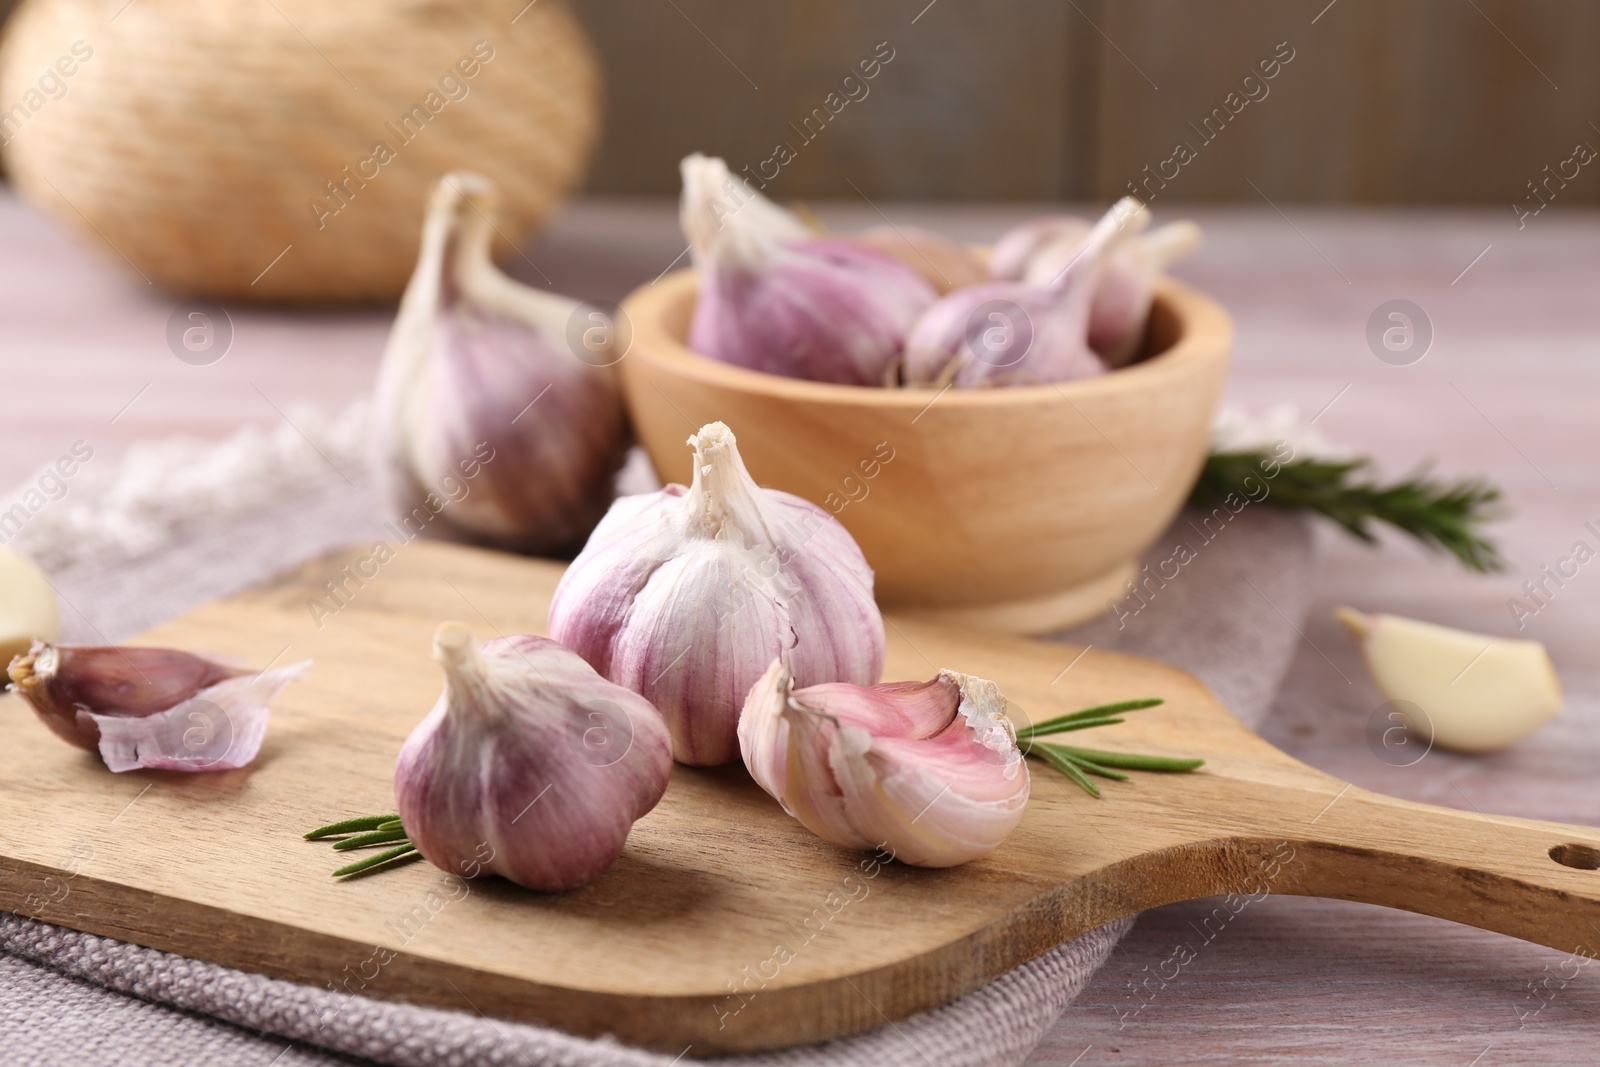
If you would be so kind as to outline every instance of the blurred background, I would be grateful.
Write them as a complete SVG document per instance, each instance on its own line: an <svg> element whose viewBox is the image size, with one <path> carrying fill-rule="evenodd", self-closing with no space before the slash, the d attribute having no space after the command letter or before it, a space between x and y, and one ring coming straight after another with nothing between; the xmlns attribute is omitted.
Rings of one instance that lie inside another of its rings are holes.
<svg viewBox="0 0 1600 1067"><path fill-rule="evenodd" d="M1600 6L1585 0L1075 0L897 1L863 4L837 0L772 0L756 5L713 0L574 0L573 5L598 50L606 81L605 125L586 189L602 194L676 194L678 158L697 148L754 170L783 142L798 149L769 190L780 196L971 200L1030 199L1107 200L1168 158L1180 141L1200 148L1173 191L1186 200L1274 200L1367 203L1510 204L1529 195L1527 184L1570 157L1576 141L1600 140L1600 65L1594 62ZM884 41L895 57L849 106L849 121L804 124L830 93L849 94L842 82ZM1295 57L1251 99L1242 83L1283 41ZM1247 100L1248 119L1216 133L1203 122L1232 92ZM1586 168L1560 192L1565 203L1593 203L1600 195L1600 168ZM1207 129L1228 143L1225 151L1205 151ZM0 0L0 16L17 1Z"/></svg>

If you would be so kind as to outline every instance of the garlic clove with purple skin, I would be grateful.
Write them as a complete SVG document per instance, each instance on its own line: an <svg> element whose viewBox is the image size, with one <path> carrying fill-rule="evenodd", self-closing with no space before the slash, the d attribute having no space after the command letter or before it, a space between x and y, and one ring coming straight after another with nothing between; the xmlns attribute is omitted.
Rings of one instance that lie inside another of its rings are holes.
<svg viewBox="0 0 1600 1067"><path fill-rule="evenodd" d="M907 341L904 367L907 384L929 387L1044 384L1097 376L1108 369L1088 344L1090 312L1108 255L1148 224L1149 213L1133 198L1123 198L1095 224L1076 253L1043 283L998 281L958 290L944 297L919 319Z"/></svg>
<svg viewBox="0 0 1600 1067"><path fill-rule="evenodd" d="M958 243L941 234L915 226L876 226L850 236L853 241L890 255L920 275L941 295L966 286L981 284L989 278L982 255L972 247Z"/></svg>
<svg viewBox="0 0 1600 1067"><path fill-rule="evenodd" d="M680 218L699 277L699 291L688 335L689 347L712 359L767 373L840 384L883 385L890 378L912 323L937 297L933 287L916 271L890 255L852 240L811 236L797 216L771 203L718 159L695 154L682 160L683 190Z"/></svg>
<svg viewBox="0 0 1600 1067"><path fill-rule="evenodd" d="M750 692L738 724L742 755L754 779L808 829L825 839L852 849L880 848L912 866L943 867L965 863L994 850L1020 821L1029 795L1029 774L997 686L987 680L944 670L926 683L902 683L866 688L840 683L798 688L783 662L775 660Z"/></svg>
<svg viewBox="0 0 1600 1067"><path fill-rule="evenodd" d="M53 645L37 640L28 653L14 658L7 669L12 684L53 732L76 747L98 752L112 772L146 768L196 772L235 769L251 762L259 750L269 720L268 701L310 666L310 660L258 673L174 649L130 647Z"/></svg>
<svg viewBox="0 0 1600 1067"><path fill-rule="evenodd" d="M881 675L885 653L884 623L872 596L873 573L849 533L825 510L790 494L758 487L744 466L731 430L713 422L689 439L695 453L692 484L619 500L561 579L551 604L550 634L583 657L604 676L643 695L659 709L671 733L675 758L684 763L713 766L739 758L737 723L747 693L775 656L784 655L804 682L847 681L870 685Z"/></svg>
<svg viewBox="0 0 1600 1067"><path fill-rule="evenodd" d="M667 788L672 766L669 735L654 707L637 694L606 681L576 654L549 639L521 634L477 644L464 624L444 623L434 637L434 657L445 671L445 689L434 708L405 741L396 765L395 790L402 826L423 856L439 868L468 878L489 870L527 888L548 891L570 890L593 880L621 855L633 824L656 806Z"/></svg>
<svg viewBox="0 0 1600 1067"><path fill-rule="evenodd" d="M536 553L579 546L610 503L614 479L626 456L629 439L621 399L610 365L625 354L626 337L612 337L608 323L585 324L598 313L571 299L528 288L504 275L490 259L497 196L492 183L474 173L446 174L433 189L424 226L421 254L385 350L375 404L374 447L382 486L398 524L409 537L421 532Z"/></svg>
<svg viewBox="0 0 1600 1067"><path fill-rule="evenodd" d="M1030 266L1043 250L1075 242L1080 245L1094 227L1092 220L1070 215L1046 215L1027 220L1006 231L993 245L989 253L987 269L988 277L997 281L1027 281Z"/></svg>

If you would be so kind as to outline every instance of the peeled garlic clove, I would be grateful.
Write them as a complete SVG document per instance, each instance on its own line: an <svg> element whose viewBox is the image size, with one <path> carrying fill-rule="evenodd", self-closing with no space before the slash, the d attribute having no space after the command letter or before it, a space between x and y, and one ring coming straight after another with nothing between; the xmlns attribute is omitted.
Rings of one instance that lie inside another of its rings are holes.
<svg viewBox="0 0 1600 1067"><path fill-rule="evenodd" d="M1048 283L994 282L949 293L919 319L906 343L905 376L908 384L939 387L951 382L958 386L1043 384L1096 376L1108 369L1087 343L1090 310L1107 255L1148 223L1148 211L1131 198L1122 199L1096 224L1074 257L1061 265Z"/></svg>
<svg viewBox="0 0 1600 1067"><path fill-rule="evenodd" d="M751 690L740 719L739 738L746 765L757 782L816 835L850 848L879 848L914 866L943 867L968 862L993 850L1019 823L1029 795L1029 775L997 686L983 679L942 670L932 681L863 688L846 684L826 684L796 689L788 668L776 660Z"/></svg>
<svg viewBox="0 0 1600 1067"><path fill-rule="evenodd" d="M1559 683L1544 645L1535 641L1491 637L1392 615L1368 615L1343 606L1334 613L1361 642L1366 663L1379 689L1389 700L1410 702L1422 710L1418 717L1398 708L1413 729L1444 747L1466 752L1491 752L1518 742L1557 715L1563 702Z"/></svg>
<svg viewBox="0 0 1600 1067"><path fill-rule="evenodd" d="M683 190L680 218L699 277L699 290L688 336L689 347L713 359L768 373L840 384L883 385L891 373L912 322L937 298L933 289L919 274L890 255L849 240L810 236L799 218L766 200L718 159L695 154L682 160Z"/></svg>
<svg viewBox="0 0 1600 1067"><path fill-rule="evenodd" d="M428 533L526 551L554 551L579 545L610 504L613 480L626 457L628 437L620 393L609 365L622 357L626 338L613 337L604 323L586 327L581 303L526 287L505 276L490 259L497 196L491 182L475 174L457 171L442 178L431 194L419 260L385 351L375 412L375 449L385 492L405 537Z"/></svg>
<svg viewBox="0 0 1600 1067"><path fill-rule="evenodd" d="M943 235L916 227L883 226L870 228L852 236L852 240L889 255L919 274L940 295L963 287L980 284L989 278L982 256L970 247L951 240Z"/></svg>
<svg viewBox="0 0 1600 1067"><path fill-rule="evenodd" d="M27 654L14 658L7 670L12 684L53 732L73 745L99 753L111 771L121 772L142 767L186 771L232 770L253 760L266 731L269 700L310 666L310 661L258 673L174 649L101 646L59 646L37 641Z"/></svg>
<svg viewBox="0 0 1600 1067"><path fill-rule="evenodd" d="M26 653L35 639L54 640L58 633L59 623L54 591L42 572L24 557L6 548L0 548L0 663L9 663L12 658Z"/></svg>
<svg viewBox="0 0 1600 1067"><path fill-rule="evenodd" d="M744 466L731 430L713 422L689 439L695 453L693 483L619 500L561 579L551 604L550 635L582 656L604 676L639 693L659 709L671 733L675 758L704 766L738 759L737 722L747 692L776 656L787 655L797 677L806 682L847 681L870 685L881 675L885 652L884 623L873 598L873 573L849 533L828 512L794 495L758 487Z"/></svg>
<svg viewBox="0 0 1600 1067"><path fill-rule="evenodd" d="M489 870L527 888L548 891L571 889L593 880L622 854L631 826L656 806L666 790L671 772L670 738L656 710L636 693L606 681L577 655L548 638L519 635L476 644L464 624L445 623L434 636L434 657L446 673L445 689L432 711L406 740L396 764L395 791L402 825L423 856L440 869L469 878Z"/></svg>

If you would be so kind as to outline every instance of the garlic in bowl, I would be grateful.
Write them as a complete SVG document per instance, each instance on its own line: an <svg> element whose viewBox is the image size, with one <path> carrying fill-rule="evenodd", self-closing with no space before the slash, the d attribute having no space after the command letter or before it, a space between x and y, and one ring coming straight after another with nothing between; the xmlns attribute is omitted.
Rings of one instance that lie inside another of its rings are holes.
<svg viewBox="0 0 1600 1067"><path fill-rule="evenodd" d="M695 272L684 269L632 293L623 306L633 331L632 347L618 365L636 434L665 482L682 480L683 440L702 425L720 420L737 429L746 466L758 483L820 504L851 532L874 569L879 602L892 611L1012 632L1044 633L1101 614L1136 574L1136 560L1178 513L1204 463L1212 414L1221 389L1232 344L1231 320L1217 302L1170 279L1158 282L1142 360L1108 374L1074 381L993 389L901 389L842 385L780 377L708 359L685 344L699 289Z"/></svg>

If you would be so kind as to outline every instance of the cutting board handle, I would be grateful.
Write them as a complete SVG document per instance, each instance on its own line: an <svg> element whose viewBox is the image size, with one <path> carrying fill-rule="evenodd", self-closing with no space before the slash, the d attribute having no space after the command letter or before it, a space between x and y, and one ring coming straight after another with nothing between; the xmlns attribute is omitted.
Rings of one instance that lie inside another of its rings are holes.
<svg viewBox="0 0 1600 1067"><path fill-rule="evenodd" d="M1600 829L1498 816L1408 802L1347 786L1307 825L1285 810L1282 843L1270 843L1260 862L1272 859L1270 891L1336 898L1388 906L1444 918L1592 958L1600 956Z"/></svg>

